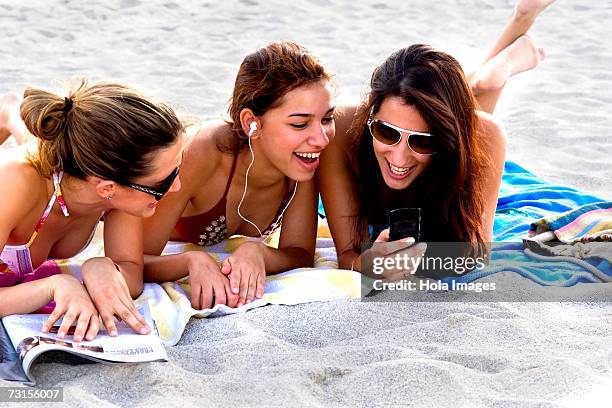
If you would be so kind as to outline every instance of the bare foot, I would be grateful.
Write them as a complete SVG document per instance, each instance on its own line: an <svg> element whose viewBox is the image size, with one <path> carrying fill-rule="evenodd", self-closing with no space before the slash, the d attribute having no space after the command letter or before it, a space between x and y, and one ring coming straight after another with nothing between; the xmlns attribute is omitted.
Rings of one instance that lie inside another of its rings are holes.
<svg viewBox="0 0 612 408"><path fill-rule="evenodd" d="M488 61L473 74L472 87L476 94L501 89L509 78L519 73L535 68L545 57L544 49L536 47L531 38L527 35L523 35L500 53Z"/></svg>
<svg viewBox="0 0 612 408"><path fill-rule="evenodd" d="M28 133L27 129L20 116L20 106L22 101L22 97L19 94L12 92L3 95L0 99L0 143L2 142L12 134L18 144L23 143Z"/></svg>
<svg viewBox="0 0 612 408"><path fill-rule="evenodd" d="M518 0L515 6L513 18L517 20L533 20L547 7L556 0Z"/></svg>

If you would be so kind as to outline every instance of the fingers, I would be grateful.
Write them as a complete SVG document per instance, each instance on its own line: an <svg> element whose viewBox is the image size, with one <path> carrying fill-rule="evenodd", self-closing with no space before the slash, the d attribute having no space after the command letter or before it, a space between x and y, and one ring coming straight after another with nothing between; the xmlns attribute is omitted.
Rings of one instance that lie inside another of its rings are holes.
<svg viewBox="0 0 612 408"><path fill-rule="evenodd" d="M382 230L378 237L376 238L375 242L388 242L389 240L389 228Z"/></svg>
<svg viewBox="0 0 612 408"><path fill-rule="evenodd" d="M42 332L48 332L64 313L64 308L59 305L57 305L44 324L42 330Z"/></svg>
<svg viewBox="0 0 612 408"><path fill-rule="evenodd" d="M104 325L109 336L114 337L118 336L118 332L114 321L114 317L112 314L108 313L102 313L101 311L101 318Z"/></svg>
<svg viewBox="0 0 612 408"><path fill-rule="evenodd" d="M131 299L127 300L129 301L122 300L123 303L119 306L119 312L118 316L125 322L137 333L145 335L150 333L150 329L136 308L135 305Z"/></svg>
<svg viewBox="0 0 612 408"><path fill-rule="evenodd" d="M85 337L87 341L89 341L93 340L96 336L99 330L100 322L99 316L95 313L91 318L90 320L89 329L88 329Z"/></svg>
<svg viewBox="0 0 612 408"><path fill-rule="evenodd" d="M92 313L82 312L81 313L77 322L73 337L75 342L80 342L84 338L86 330L87 330L91 320L92 320Z"/></svg>
<svg viewBox="0 0 612 408"><path fill-rule="evenodd" d="M380 249L387 255L392 254L396 252L410 248L415 242L414 238L410 237L406 238L403 238L399 240L389 242L382 245Z"/></svg>
<svg viewBox="0 0 612 408"><path fill-rule="evenodd" d="M257 284L256 295L257 299L258 299L262 298L264 293L265 287L265 277L266 277L265 273L261 273L257 275Z"/></svg>
<svg viewBox="0 0 612 408"><path fill-rule="evenodd" d="M239 298L238 307L240 307L246 304L247 297L249 286L249 275L245 276L246 274L244 270L245 269L241 270L239 288Z"/></svg>
<svg viewBox="0 0 612 408"><path fill-rule="evenodd" d="M227 298L225 288L223 281L219 280L215 280L215 282L213 282L214 298L214 304L215 306L219 304L226 304L227 300ZM226 278L220 277L221 279L225 279Z"/></svg>
<svg viewBox="0 0 612 408"><path fill-rule="evenodd" d="M148 325L146 321L142 315L141 315L133 301L130 298L130 302L134 311L135 315L135 316L138 320L143 326L148 328Z"/></svg>
<svg viewBox="0 0 612 408"><path fill-rule="evenodd" d="M419 243L396 253L398 257L402 257L405 261L387 270L384 275L389 281L395 281L406 278L416 273L420 266L427 247L427 243Z"/></svg>
<svg viewBox="0 0 612 408"><path fill-rule="evenodd" d="M253 272L251 274L250 272L249 280L246 297L246 303L250 303L255 300L255 296L257 283L257 274Z"/></svg>
<svg viewBox="0 0 612 408"><path fill-rule="evenodd" d="M201 310L201 293L202 289L200 284L197 283L192 281L191 283L190 281L191 287L191 304L192 308L197 310Z"/></svg>
<svg viewBox="0 0 612 408"><path fill-rule="evenodd" d="M425 253L427 248L427 244L425 243L419 243L408 248L404 248L405 250L401 252L413 258L422 258Z"/></svg>
<svg viewBox="0 0 612 408"><path fill-rule="evenodd" d="M68 333L69 330L77 316L77 314L72 308L68 310L68 311L64 316L62 322L58 331L57 337L61 339L65 338Z"/></svg>
<svg viewBox="0 0 612 408"><path fill-rule="evenodd" d="M222 264L221 271L223 274L227 276L228 275L231 273L232 269L231 263L230 262L228 257Z"/></svg>
<svg viewBox="0 0 612 408"><path fill-rule="evenodd" d="M386 254L390 254L397 251L404 249L408 246L414 244L415 240L413 237L408 237L393 241L390 241L389 234L389 230L388 228L381 231L381 232L375 241L375 243L387 243L384 245L379 245L377 253L380 251Z"/></svg>
<svg viewBox="0 0 612 408"><path fill-rule="evenodd" d="M233 308L237 307L238 302L240 297L236 294L232 292L232 291L230 286L229 281L224 282L224 286L226 295L227 303L226 303L229 307Z"/></svg>
<svg viewBox="0 0 612 408"><path fill-rule="evenodd" d="M208 309L211 307L213 300L213 292L212 287L209 282L208 284L204 285L202 285L201 298L202 299L201 303L202 309Z"/></svg>
<svg viewBox="0 0 612 408"><path fill-rule="evenodd" d="M240 292L241 278L240 270L237 270L233 269L229 276L230 281L230 285L232 293L237 294L241 293Z"/></svg>

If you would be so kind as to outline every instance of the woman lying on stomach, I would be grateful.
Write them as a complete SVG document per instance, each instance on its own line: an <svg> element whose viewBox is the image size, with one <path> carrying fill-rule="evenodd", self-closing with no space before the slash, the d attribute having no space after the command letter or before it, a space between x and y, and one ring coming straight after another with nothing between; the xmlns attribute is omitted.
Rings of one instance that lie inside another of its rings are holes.
<svg viewBox="0 0 612 408"><path fill-rule="evenodd" d="M317 193L313 179L319 156L334 134L334 110L330 75L315 57L302 47L289 42L271 44L247 56L243 61L237 75L230 105L228 122L207 123L186 145L182 168L182 189L161 203L155 216L145 222L145 253L153 256L145 256L145 280L157 282L170 281L189 276L191 284L191 304L195 309L208 308L215 304L243 305L263 296L266 275L313 264L317 225ZM206 252L195 251L176 255L158 257L169 239L190 242L202 246L215 245L236 233L255 238L241 244L221 266ZM268 246L261 241L282 224L278 249Z"/></svg>
<svg viewBox="0 0 612 408"><path fill-rule="evenodd" d="M63 338L72 324L76 323L74 341L94 339L99 329L98 313L110 335L117 335L114 315L129 324L135 331L145 334L150 331L131 299L139 295L143 290L142 217L152 217L158 200L167 192L179 190L178 167L180 163L183 127L171 108L126 86L110 83L89 84L82 82L72 87L66 97L35 88L26 89L20 111L24 124L38 142L0 152L0 182L5 192L0 208L0 315L34 312L53 301L43 312L51 313L43 328L46 332L59 319L64 317L58 335ZM82 266L83 284L72 275L60 273L57 267L39 267L48 259L66 259L74 256L88 245L102 216L104 220L104 238L105 256L88 259Z"/></svg>
<svg viewBox="0 0 612 408"><path fill-rule="evenodd" d="M466 77L459 63L449 55L425 45L415 45L396 51L374 70L370 83L370 92L360 106L344 108L344 114L336 120L336 137L323 153L317 178L341 268L362 271L362 248L372 242L389 242L389 211L399 208L421 208L421 240L475 243L492 240L493 220L504 163L505 149L504 132L491 115L506 81L515 74L535 67L545 55L525 34L538 16L552 1L521 0L517 4L511 19L500 35L479 69ZM406 273L402 270L391 270L388 279L398 279ZM398 242L405 248L415 237L408 237ZM423 247L413 249L412 255L419 255Z"/></svg>

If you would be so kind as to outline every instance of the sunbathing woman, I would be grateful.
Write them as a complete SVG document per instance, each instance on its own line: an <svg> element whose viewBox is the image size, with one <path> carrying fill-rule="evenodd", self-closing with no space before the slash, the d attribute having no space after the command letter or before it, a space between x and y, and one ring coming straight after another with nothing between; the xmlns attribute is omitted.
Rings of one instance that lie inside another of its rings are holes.
<svg viewBox="0 0 612 408"><path fill-rule="evenodd" d="M389 242L388 214L391 209L403 207L417 207L422 209L422 241L485 242L491 240L494 213L503 169L505 151L503 130L488 113L478 111L479 107L491 113L505 82L510 76L536 65L543 56L526 36L519 37L530 27L538 13L551 2L520 1L517 5L513 19L496 43L489 59L471 78L471 88L457 60L448 55L424 45L415 45L395 52L375 70L372 76L370 93L358 108L347 108L348 116L337 121L337 137L322 155L319 177L321 192L341 268L361 270L361 246L372 241ZM406 271L391 271L390 279L398 279ZM477 102L471 90L479 97Z"/></svg>
<svg viewBox="0 0 612 408"><path fill-rule="evenodd" d="M153 215L157 202L166 192L179 190L180 186L177 176L180 159L183 128L172 109L125 86L108 83L89 85L83 82L73 87L66 96L32 88L26 90L20 109L25 126L39 141L0 152L0 180L5 192L0 209L0 316L34 311L54 301L56 306L42 329L46 331L63 316L58 336L64 338L71 323L76 322L74 341L93 339L99 330L98 313L110 336L118 333L112 316L117 316L139 333L149 333L149 329L131 299L142 292L142 224L140 218ZM64 259L74 256L87 246L102 215L104 219L105 257L90 258L82 266L83 284L72 275L62 274L55 268L40 267L45 260L52 258ZM16 123L0 130L16 128ZM13 122L21 119L12 117Z"/></svg>
<svg viewBox="0 0 612 408"><path fill-rule="evenodd" d="M316 232L316 190L311 179L319 163L318 157L335 133L334 111L329 75L317 60L303 48L290 42L269 45L246 57L238 72L230 108L231 119L226 123L207 124L189 143L185 153L182 190L163 201L154 217L145 221L145 253L159 256L168 239L192 242L199 245L215 244L234 234L262 237L279 224L284 211L284 221L278 250L254 241L242 244L222 266L203 251L160 257L145 257L145 280L161 282L191 276L191 303L194 308L204 308L217 304L236 304L235 294L239 295L238 306L262 296L266 273L274 273L305 266L312 266ZM542 56L528 37L519 38L531 24L536 13L518 7L515 16L494 47L495 55L473 76L475 86L490 106L494 106L506 78L536 65ZM341 132L345 133L356 109L348 108L337 114Z"/></svg>
<svg viewBox="0 0 612 408"><path fill-rule="evenodd" d="M317 193L313 179L320 154L334 134L332 88L329 74L314 56L296 44L285 42L271 44L247 56L241 64L236 80L227 122L209 123L186 145L182 169L182 189L161 203L155 216L145 222L145 254L160 255L168 239L185 241L204 246L217 243L234 234L238 234L260 238L268 236L283 222L278 248L269 247L258 239L241 244L221 266L208 254L199 251L160 257L145 257L145 279L149 281L171 281L190 275L192 306L197 309L219 304L242 305L262 296L266 273L275 273L299 267L312 266L317 226Z"/></svg>

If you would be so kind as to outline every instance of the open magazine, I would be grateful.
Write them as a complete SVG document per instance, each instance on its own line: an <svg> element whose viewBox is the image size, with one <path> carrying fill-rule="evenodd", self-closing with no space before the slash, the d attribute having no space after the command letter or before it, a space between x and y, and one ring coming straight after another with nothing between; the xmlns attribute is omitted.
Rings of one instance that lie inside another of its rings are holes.
<svg viewBox="0 0 612 408"><path fill-rule="evenodd" d="M19 381L32 385L36 383L30 374L31 366L39 356L48 351L61 351L70 353L93 361L107 363L135 363L167 360L167 355L158 334L147 303L138 306L139 311L153 331L148 335L135 334L124 322L117 322L118 337L109 337L103 327L93 341L72 342L73 326L66 337L62 339L57 338L56 334L61 322L56 323L49 333L44 333L40 330L49 315L43 314L11 315L0 319L0 378L11 381Z"/></svg>

